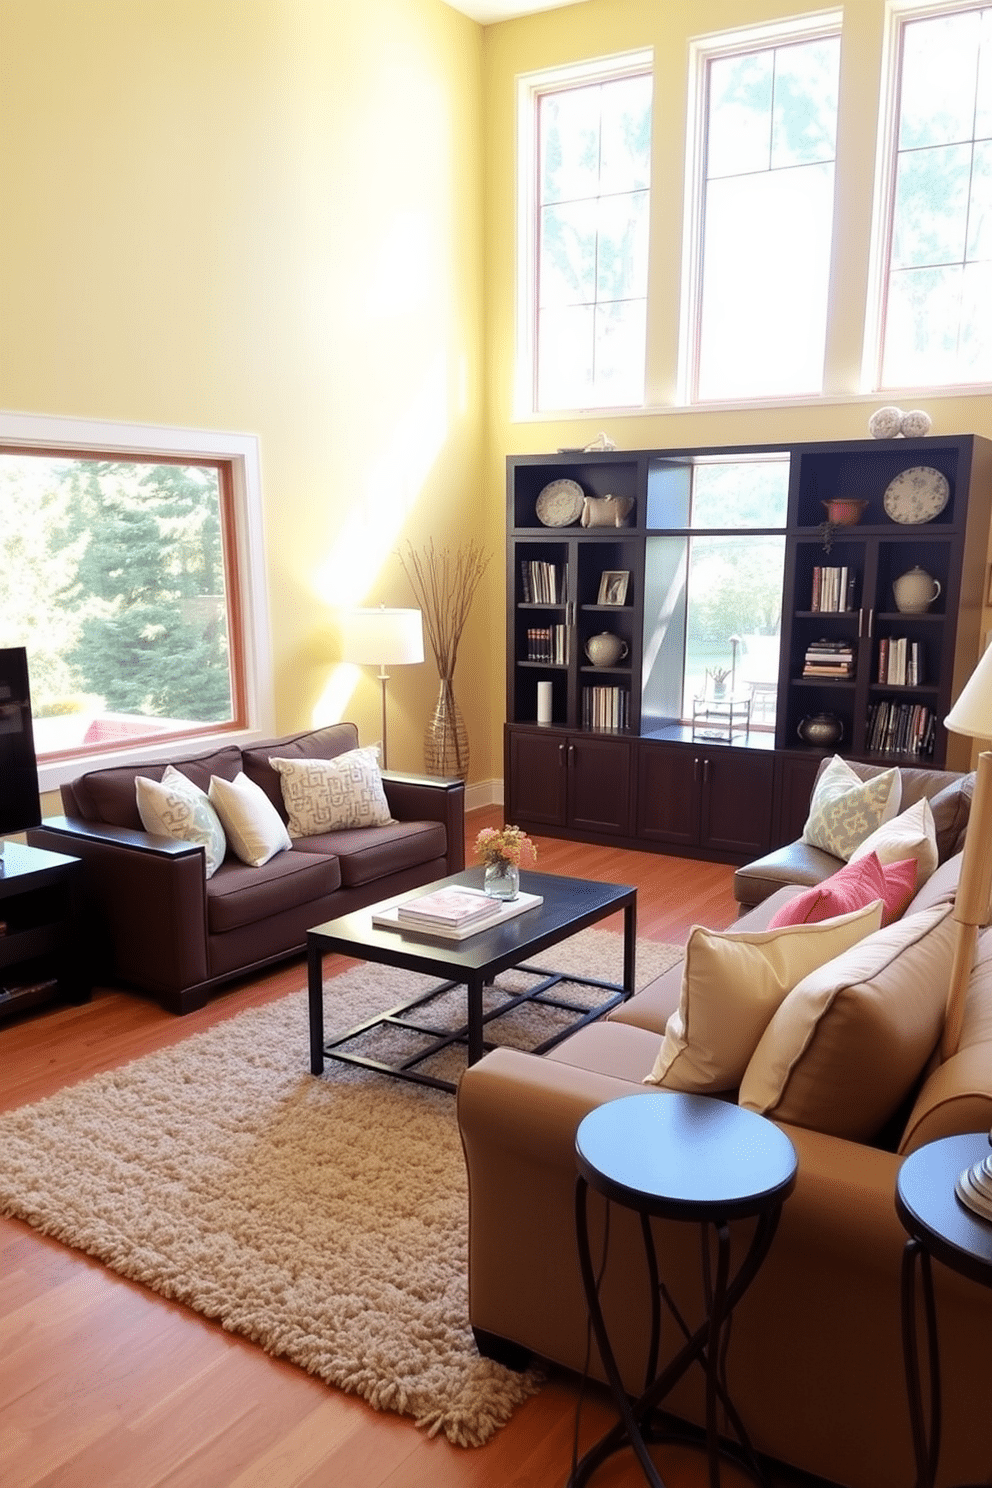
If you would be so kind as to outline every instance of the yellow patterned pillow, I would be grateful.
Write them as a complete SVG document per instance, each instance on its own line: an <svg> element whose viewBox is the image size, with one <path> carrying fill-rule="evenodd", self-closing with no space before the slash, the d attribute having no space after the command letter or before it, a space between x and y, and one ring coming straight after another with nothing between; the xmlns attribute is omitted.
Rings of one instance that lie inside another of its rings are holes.
<svg viewBox="0 0 992 1488"><path fill-rule="evenodd" d="M895 766L864 781L840 756L833 756L814 786L808 817L802 835L803 841L846 861L850 860L855 850L881 825L897 815L901 800L901 775Z"/></svg>

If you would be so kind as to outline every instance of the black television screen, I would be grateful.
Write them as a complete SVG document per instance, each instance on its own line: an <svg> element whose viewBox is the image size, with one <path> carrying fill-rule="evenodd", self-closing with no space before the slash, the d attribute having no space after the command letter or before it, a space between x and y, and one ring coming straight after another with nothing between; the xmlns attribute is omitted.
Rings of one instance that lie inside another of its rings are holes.
<svg viewBox="0 0 992 1488"><path fill-rule="evenodd" d="M39 785L34 745L26 650L22 647L0 648L0 835L18 832L41 822Z"/></svg>

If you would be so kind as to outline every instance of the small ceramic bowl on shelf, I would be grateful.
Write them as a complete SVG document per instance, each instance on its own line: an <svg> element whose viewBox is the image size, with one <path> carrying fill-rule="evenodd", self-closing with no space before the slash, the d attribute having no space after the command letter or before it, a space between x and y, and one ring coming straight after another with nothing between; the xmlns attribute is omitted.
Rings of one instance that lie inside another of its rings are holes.
<svg viewBox="0 0 992 1488"><path fill-rule="evenodd" d="M827 521L836 526L855 525L860 522L862 516L869 504L867 500L837 497L825 500L821 503L827 511Z"/></svg>

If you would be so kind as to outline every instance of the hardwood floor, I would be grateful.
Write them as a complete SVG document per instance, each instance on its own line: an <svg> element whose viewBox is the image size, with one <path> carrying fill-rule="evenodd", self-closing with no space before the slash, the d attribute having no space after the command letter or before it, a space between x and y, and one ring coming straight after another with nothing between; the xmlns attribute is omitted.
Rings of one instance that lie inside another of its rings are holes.
<svg viewBox="0 0 992 1488"><path fill-rule="evenodd" d="M571 1459L576 1385L557 1374L484 1449L466 1450L428 1437L405 1418L380 1414L181 1306L164 1300L16 1222L0 1220L0 1480L6 1488L292 1488L550 1488L566 1483ZM226 993L201 1011L179 1020L137 997L100 988L89 1005L49 1009L0 1027L0 1108L12 1107L181 1039L247 1007L272 1000L305 984L305 965L298 961ZM730 867L538 839L542 870L638 885L640 935L683 944L693 921L725 928L735 917ZM699 1454L659 1448L659 1462L670 1488L695 1488L706 1480ZM595 1475L596 1488L618 1488L644 1481L634 1460L625 1453ZM594 1440L613 1418L599 1390L593 1390L582 1408L582 1443ZM471 813L467 828L469 845L480 827L501 822L499 809ZM728 1469L723 1482L731 1488L748 1480Z"/></svg>

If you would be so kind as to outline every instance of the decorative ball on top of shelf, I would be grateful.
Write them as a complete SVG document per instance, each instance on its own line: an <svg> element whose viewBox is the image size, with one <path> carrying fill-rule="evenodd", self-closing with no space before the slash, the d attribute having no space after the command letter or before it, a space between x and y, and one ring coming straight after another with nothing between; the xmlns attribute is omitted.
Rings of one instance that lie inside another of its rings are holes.
<svg viewBox="0 0 992 1488"><path fill-rule="evenodd" d="M912 410L903 414L900 426L902 435L908 438L922 438L928 434L932 425L932 420L929 414L922 410Z"/></svg>
<svg viewBox="0 0 992 1488"><path fill-rule="evenodd" d="M905 416L902 410L894 406L884 406L871 415L868 425L870 436L878 439L895 438L903 432L902 421Z"/></svg>

